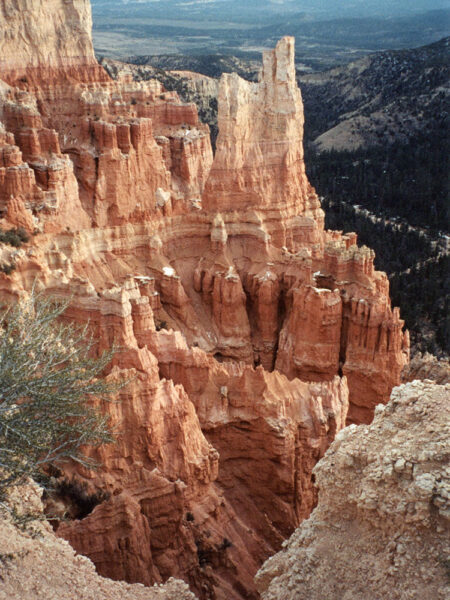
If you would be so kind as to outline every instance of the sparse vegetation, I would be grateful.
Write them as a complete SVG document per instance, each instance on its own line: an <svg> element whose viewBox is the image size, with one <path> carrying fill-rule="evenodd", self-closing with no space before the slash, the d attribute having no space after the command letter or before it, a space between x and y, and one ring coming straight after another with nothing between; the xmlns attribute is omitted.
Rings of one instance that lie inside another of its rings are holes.
<svg viewBox="0 0 450 600"><path fill-rule="evenodd" d="M7 275L9 275L16 270L16 264L13 262L10 263L1 263L0 266L0 271L6 274Z"/></svg>
<svg viewBox="0 0 450 600"><path fill-rule="evenodd" d="M29 241L29 236L25 229L21 227L15 228L5 231L0 228L0 243L6 244L18 248Z"/></svg>
<svg viewBox="0 0 450 600"><path fill-rule="evenodd" d="M94 492L89 491L87 483L75 477L69 479L67 477L57 481L55 487L51 492L52 498L59 498L64 500L70 504L70 516L75 519L81 520L90 514L96 506L102 503L110 498L110 494L104 490L98 489Z"/></svg>
<svg viewBox="0 0 450 600"><path fill-rule="evenodd" d="M94 446L111 442L113 438L108 426L108 420L94 403L94 399L106 399L119 389L120 384L108 382L101 376L112 357L113 351L107 352L97 358L93 358L93 341L87 334L87 329L59 323L59 319L67 306L33 292L29 298L22 300L2 313L0 324L0 493L30 477L40 478L45 470L51 466L74 460L87 466L93 466L94 462L82 451L87 446Z"/></svg>
<svg viewBox="0 0 450 600"><path fill-rule="evenodd" d="M449 73L447 57L448 53L448 37L434 44L409 50L380 52L358 61L322 73L300 76L300 82L305 104L305 137L310 141L343 122L353 126L363 137L366 146L375 145L379 142L396 141L406 142L421 132L428 134L430 126L445 136L448 116L448 91Z"/></svg>
<svg viewBox="0 0 450 600"><path fill-rule="evenodd" d="M391 283L392 304L398 306L410 332L414 350L428 351L440 356L450 353L450 332L449 315L450 274L448 267L448 238L450 218L449 185L448 90L448 38L432 45L407 51L384 52L334 72L321 74L316 82L308 81L308 75L301 80L305 101L307 146L305 159L310 180L323 198L327 228L357 232L359 241L376 250L376 268L387 272ZM312 141L344 118L355 124L355 115L366 117L359 132L365 142L358 150L316 152Z"/></svg>
<svg viewBox="0 0 450 600"><path fill-rule="evenodd" d="M158 320L155 325L156 331L166 330L167 328L167 322L164 320Z"/></svg>

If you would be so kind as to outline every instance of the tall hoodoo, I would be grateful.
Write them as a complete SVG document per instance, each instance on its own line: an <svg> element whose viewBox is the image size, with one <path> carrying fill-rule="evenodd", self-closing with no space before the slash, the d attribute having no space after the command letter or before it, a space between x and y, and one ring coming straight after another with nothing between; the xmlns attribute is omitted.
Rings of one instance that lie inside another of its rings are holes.
<svg viewBox="0 0 450 600"><path fill-rule="evenodd" d="M264 57L260 83L251 84L232 74L222 77L219 106L220 135L214 163L207 127L199 122L194 104L183 104L157 82L112 81L93 59L88 0L0 0L0 11L7 26L0 33L3 61L0 65L0 227L23 226L36 234L21 249L0 245L0 299L10 301L36 286L71 302L66 316L79 324L88 321L101 349L114 344L122 348L111 367L133 381L121 394L121 403L109 407L118 430L118 443L101 449L98 458L103 466L96 474L74 467L68 472L111 495L83 520L61 524L58 533L68 538L77 550L90 556L102 575L147 583L164 580L173 575L183 577L202 600L256 598L253 576L260 565L311 510L317 499L310 472L347 419L370 422L375 404L386 402L407 358L408 344L397 309L391 309L387 276L374 270L372 251L357 246L356 235L325 231L318 197L306 178L303 157L303 107L295 80L294 39L285 38Z"/></svg>
<svg viewBox="0 0 450 600"><path fill-rule="evenodd" d="M303 131L304 117L302 97L296 81L295 64L295 43L293 37L284 37L277 45L274 51L265 51L263 57L263 66L258 83L247 82L235 74L224 74L221 79L219 95L219 136L217 142L217 151L205 192L204 205L208 211L239 211L252 209L264 211L283 211L283 216L312 216L319 220L322 216L318 200L306 177L303 148Z"/></svg>

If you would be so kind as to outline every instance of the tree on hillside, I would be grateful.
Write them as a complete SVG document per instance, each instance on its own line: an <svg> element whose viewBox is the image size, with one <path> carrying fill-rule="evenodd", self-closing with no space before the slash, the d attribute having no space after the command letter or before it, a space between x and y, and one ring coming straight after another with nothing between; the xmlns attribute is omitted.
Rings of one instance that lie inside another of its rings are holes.
<svg viewBox="0 0 450 600"><path fill-rule="evenodd" d="M108 425L108 418L100 412L90 400L108 397L118 390L120 384L111 383L102 378L102 373L110 361L114 351L107 352L98 358L92 358L93 340L87 334L87 329L61 323L58 319L67 307L67 303L59 303L32 293L28 299L19 302L4 312L0 319L0 494L13 485L20 483L27 477L36 477L49 467L72 459L88 466L94 465L83 453L83 446L96 446L113 441Z"/></svg>

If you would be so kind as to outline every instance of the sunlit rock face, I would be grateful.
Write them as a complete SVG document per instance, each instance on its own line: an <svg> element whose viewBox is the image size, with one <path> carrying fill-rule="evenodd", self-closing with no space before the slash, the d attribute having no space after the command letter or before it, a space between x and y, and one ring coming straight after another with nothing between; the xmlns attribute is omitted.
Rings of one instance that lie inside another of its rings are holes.
<svg viewBox="0 0 450 600"><path fill-rule="evenodd" d="M111 375L132 379L116 403L105 404L117 432L117 442L94 453L103 466L95 474L73 466L67 470L111 495L83 520L60 524L57 532L94 561L101 575L149 584L175 576L185 579L200 599L258 598L252 576L263 562L311 511L317 500L310 472L346 421L370 422L375 404L387 401L407 359L408 344L397 309L391 310L387 276L373 270L373 251L357 246L356 234L323 231L323 212L304 172L302 143L303 109L295 79L293 38L284 38L273 52L266 53L259 84L248 84L234 75L222 78L220 98L220 134L214 161L207 127L199 122L194 104L183 104L157 82L112 81L94 61L90 39L90 19L88 2L53 2L51 10L40 10L42 2L28 1L26 10L16 11L17 3L0 0L8 31L25 31L16 43L2 31L1 45L20 67L0 63L0 226L22 226L30 232L30 241L19 248L0 246L0 264L14 267L0 271L0 298L9 302L36 287L70 302L65 318L81 324L88 322L100 351L114 344L120 348L111 365ZM44 34L52 69L29 63L30 49Z"/></svg>
<svg viewBox="0 0 450 600"><path fill-rule="evenodd" d="M44 79L51 79L55 81L67 77L81 81L100 78L106 80L95 59L91 35L92 22L91 9L89 0L2 0L0 7L0 67L3 79L12 84L30 84L41 85Z"/></svg>
<svg viewBox="0 0 450 600"><path fill-rule="evenodd" d="M205 207L210 210L232 210L239 211L247 209L273 210L278 209L290 214L321 216L318 199L308 182L305 172L303 148L303 128L304 118L302 98L296 82L295 66L294 39L287 37L281 40L274 51L265 52L263 56L263 66L258 84L245 81L235 74L224 74L221 79L219 93L219 135L216 155L205 195Z"/></svg>

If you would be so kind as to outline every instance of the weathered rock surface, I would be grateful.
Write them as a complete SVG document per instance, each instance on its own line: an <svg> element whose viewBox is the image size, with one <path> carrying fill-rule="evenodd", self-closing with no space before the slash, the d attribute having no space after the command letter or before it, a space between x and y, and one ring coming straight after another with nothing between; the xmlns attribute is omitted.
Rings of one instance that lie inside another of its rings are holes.
<svg viewBox="0 0 450 600"><path fill-rule="evenodd" d="M424 380L429 380L441 385L450 383L450 364L448 359L438 358L426 352L425 354L418 353L413 356L410 362L405 367L402 373L402 382L406 382L413 381L417 379Z"/></svg>
<svg viewBox="0 0 450 600"><path fill-rule="evenodd" d="M195 596L189 590L187 585L183 582L172 579L164 585L156 585L150 588L139 584L132 585L122 582L114 582L99 576L95 571L94 565L88 558L76 554L68 542L56 537L47 521L33 521L26 527L20 527L13 521L9 512L2 507L0 515L0 538L1 542L0 563L0 600L36 600L44 598L51 600L128 600L195 600ZM25 485L12 493L7 505L14 508L19 515L31 512L35 514L43 513L40 498L42 490L33 485Z"/></svg>
<svg viewBox="0 0 450 600"><path fill-rule="evenodd" d="M303 158L303 104L295 79L292 38L283 38L274 52L265 53L260 83L250 83L234 75L222 75L219 96L219 134L216 153L203 198L203 207L216 214L212 235L212 249L221 261L240 275L246 295L255 360L269 368L274 366L288 376L309 380L328 380L338 373L347 375L350 389L350 421L369 422L375 405L382 399L386 402L394 381L398 383L410 343L401 331L403 323L389 301L389 285L385 274L374 271L374 253L366 248L358 248L356 235L323 231L323 215L317 195L307 180ZM201 268L209 267L207 283L218 268L203 256ZM263 294L267 308L261 313L259 294ZM240 328L244 334L249 328L241 319ZM234 262L224 252L230 247Z"/></svg>
<svg viewBox="0 0 450 600"><path fill-rule="evenodd" d="M323 216L318 199L307 180L303 161L303 106L300 91L296 85L294 55L294 39L286 37L279 42L274 52L264 52L260 83L247 82L235 74L224 74L221 79L219 93L219 136L217 142L217 151L205 192L204 200L205 208L210 211L258 209L265 210L283 210L287 213L315 217L320 220Z"/></svg>
<svg viewBox="0 0 450 600"><path fill-rule="evenodd" d="M92 559L101 575L149 584L175 576L185 579L200 599L237 600L258 598L252 578L261 564L311 511L317 500L310 473L346 420L370 422L375 404L386 402L408 358L408 339L397 309L391 309L387 277L373 269L373 251L358 247L356 235L324 231L321 205L304 172L302 140L303 112L300 92L295 84L293 38L285 38L265 57L261 82L254 84L226 75L221 84L219 123L221 130L214 162L207 127L199 122L195 105L183 103L157 81L136 82L126 75L113 82L93 61L89 43L75 69L70 34L66 50L58 44L60 30L88 23L74 8L87 9L85 1L55 3L52 13L39 12L40 1L29 1L34 27L47 32L47 47L55 68L28 67L23 77L9 64L0 64L0 226L23 226L36 234L22 248L0 245L0 298L9 302L36 287L71 302L65 317L83 325L88 321L100 352L114 344L119 349L111 366L111 374L132 379L117 403L105 405L117 430L117 442L94 453L103 466L95 474L74 466L65 474L86 480L92 490L106 490L111 496L81 520L61 523L57 532ZM26 11L12 11L12 31L24 31L26 48L41 36L27 30ZM10 0L0 0L3 13L9 16ZM26 67L28 58L18 45L17 55ZM54 26L40 23L54 15Z"/></svg>
<svg viewBox="0 0 450 600"><path fill-rule="evenodd" d="M448 573L450 502L450 474L448 464L450 449L450 385L438 386L428 382L415 381L394 389L388 406L377 406L374 422L369 426L350 426L339 433L323 459L315 467L314 472L319 490L319 502L311 517L301 525L279 553L267 561L257 575L256 581L263 600L295 600L302 598L314 600L346 598L370 600L385 598L396 600L431 598L438 600L449 597Z"/></svg>
<svg viewBox="0 0 450 600"><path fill-rule="evenodd" d="M103 294L99 314L80 305L70 309L68 317L84 322L89 314L92 327L106 347L114 343L123 349L115 359L115 369L134 380L121 395L121 402L110 408L114 425L119 432L116 444L102 448L94 457L103 464L99 473L85 473L93 488L105 489L112 496L80 522L62 523L57 532L70 541L76 550L91 557L101 574L149 584L173 575L186 578L202 598L241 598L242 590L251 595L251 578L260 563L276 549L295 524L308 515L316 500L310 472L340 428L345 425L348 402L347 380L337 377L331 382L309 384L296 380L291 382L283 375L231 362L222 364L199 348L190 348L180 332L155 330L151 305L134 280L123 289L109 290Z"/></svg>
<svg viewBox="0 0 450 600"><path fill-rule="evenodd" d="M33 83L41 85L43 76L57 80L63 73L81 81L89 77L105 79L95 59L91 35L92 22L91 9L89 0L3 0L0 4L0 64L1 78L12 84Z"/></svg>
<svg viewBox="0 0 450 600"><path fill-rule="evenodd" d="M175 90L184 102L194 102L197 106L201 122L209 124L212 142L214 146L218 131L217 122L217 100L219 88L219 79L189 70L176 70L156 68L149 64L136 64L126 63L104 57L99 62L113 79L131 78L136 81L155 79L161 82L167 90ZM176 54L171 57L176 62Z"/></svg>

